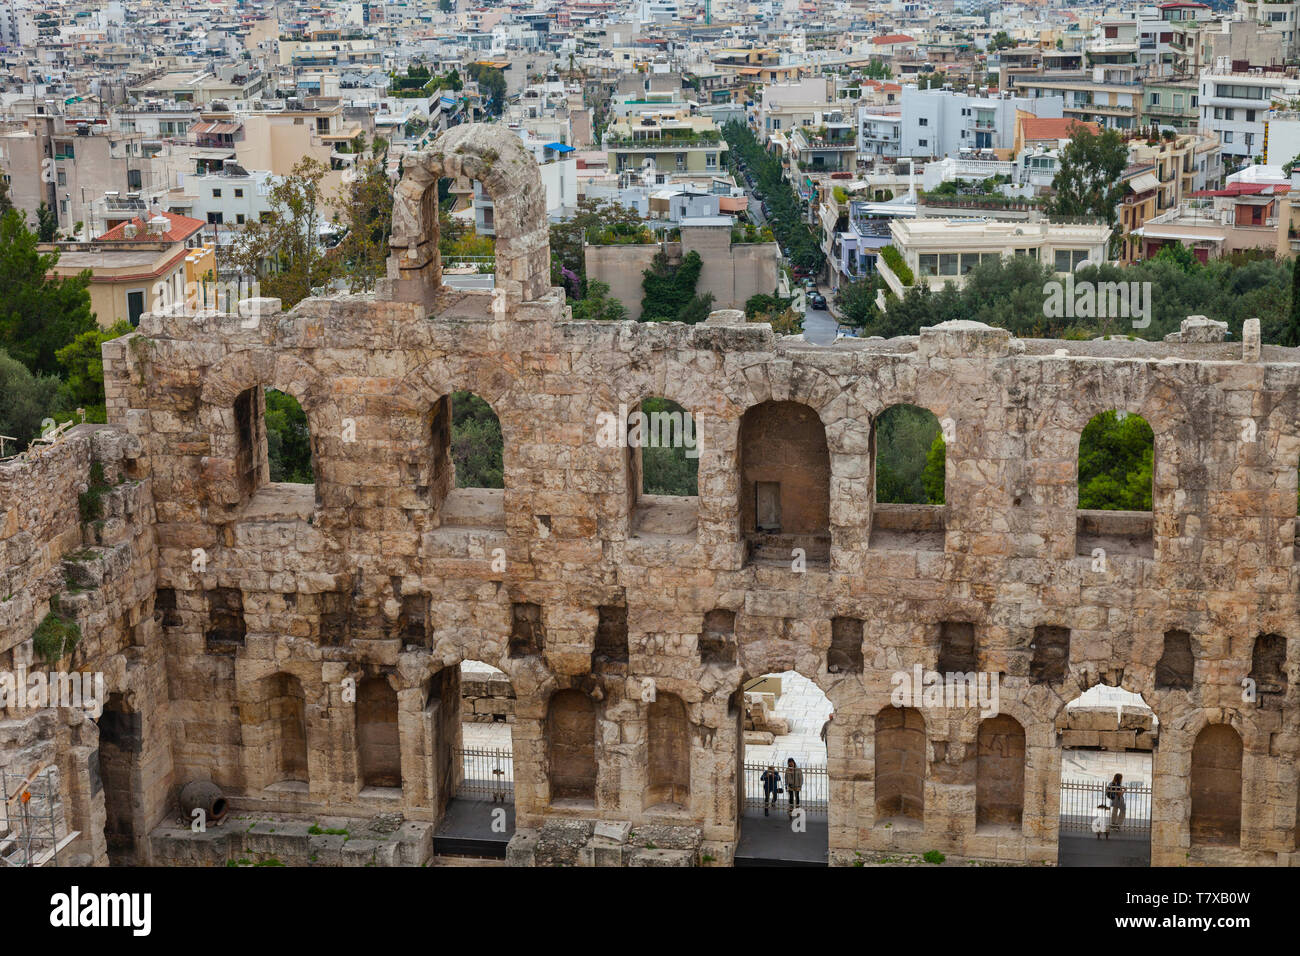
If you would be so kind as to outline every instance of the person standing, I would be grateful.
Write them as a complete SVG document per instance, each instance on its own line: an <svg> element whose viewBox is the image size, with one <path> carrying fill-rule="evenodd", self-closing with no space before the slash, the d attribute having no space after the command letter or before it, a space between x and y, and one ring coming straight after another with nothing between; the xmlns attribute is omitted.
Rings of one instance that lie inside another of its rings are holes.
<svg viewBox="0 0 1300 956"><path fill-rule="evenodd" d="M1116 773L1113 779L1106 789L1106 796L1110 801L1111 821L1110 819L1111 829L1119 829L1124 821L1126 813L1126 807L1124 795L1125 789L1122 784L1122 774Z"/></svg>
<svg viewBox="0 0 1300 956"><path fill-rule="evenodd" d="M770 808L776 807L780 790L779 786L780 776L773 765L768 765L766 771L761 775L764 797L764 815L768 817Z"/></svg>
<svg viewBox="0 0 1300 956"><path fill-rule="evenodd" d="M788 758L787 767L785 774L786 780L785 788L787 793L788 816L792 816L794 809L800 807L800 793L802 786L802 771L797 765L793 758Z"/></svg>
<svg viewBox="0 0 1300 956"><path fill-rule="evenodd" d="M828 735L829 729L834 718L834 715L832 711L822 726L820 733L820 737L824 745L828 746Z"/></svg>

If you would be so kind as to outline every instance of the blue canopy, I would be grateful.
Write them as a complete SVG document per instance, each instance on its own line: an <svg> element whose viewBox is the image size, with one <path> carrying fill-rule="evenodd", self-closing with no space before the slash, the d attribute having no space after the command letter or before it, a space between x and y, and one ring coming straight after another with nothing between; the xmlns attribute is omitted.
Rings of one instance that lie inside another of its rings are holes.
<svg viewBox="0 0 1300 956"><path fill-rule="evenodd" d="M553 142L546 144L545 148L551 150L562 153L572 152L575 148L558 142Z"/></svg>

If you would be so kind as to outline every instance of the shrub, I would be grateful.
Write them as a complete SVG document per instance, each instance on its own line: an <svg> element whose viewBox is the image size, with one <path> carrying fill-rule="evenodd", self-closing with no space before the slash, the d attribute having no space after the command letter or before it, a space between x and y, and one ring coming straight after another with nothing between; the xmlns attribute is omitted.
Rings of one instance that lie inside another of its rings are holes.
<svg viewBox="0 0 1300 956"><path fill-rule="evenodd" d="M893 245L886 245L879 250L879 255L898 278L904 286L914 286L915 278L913 272L904 260L900 252Z"/></svg>
<svg viewBox="0 0 1300 956"><path fill-rule="evenodd" d="M51 599L51 610L40 623L33 635L33 650L36 657L41 661L52 664L71 654L81 639L80 629L76 622L63 617L57 610L57 599Z"/></svg>

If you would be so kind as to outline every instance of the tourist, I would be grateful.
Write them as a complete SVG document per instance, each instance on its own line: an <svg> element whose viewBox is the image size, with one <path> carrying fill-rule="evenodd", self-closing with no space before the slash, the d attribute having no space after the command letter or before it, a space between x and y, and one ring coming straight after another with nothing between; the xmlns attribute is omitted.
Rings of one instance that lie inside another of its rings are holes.
<svg viewBox="0 0 1300 956"><path fill-rule="evenodd" d="M821 729L820 736L822 742L828 746L828 732L835 715L831 712Z"/></svg>
<svg viewBox="0 0 1300 956"><path fill-rule="evenodd" d="M781 790L779 786L780 780L780 775L775 769L774 765L769 765L761 778L763 786L764 798L764 815L768 817L770 808L776 807Z"/></svg>
<svg viewBox="0 0 1300 956"><path fill-rule="evenodd" d="M785 774L787 795L788 815L792 817L794 809L800 807L800 793L802 785L802 771L797 765L793 758L789 758L787 762L787 769Z"/></svg>
<svg viewBox="0 0 1300 956"><path fill-rule="evenodd" d="M1108 841L1110 825L1110 811L1104 801L1097 806L1091 826L1092 830L1096 835L1098 840L1102 839L1104 834Z"/></svg>
<svg viewBox="0 0 1300 956"><path fill-rule="evenodd" d="M1118 830L1121 826L1125 818L1126 810L1124 795L1125 789L1122 785L1122 774L1116 773L1113 779L1106 789L1106 795L1110 802L1111 817L1110 822L1111 828Z"/></svg>

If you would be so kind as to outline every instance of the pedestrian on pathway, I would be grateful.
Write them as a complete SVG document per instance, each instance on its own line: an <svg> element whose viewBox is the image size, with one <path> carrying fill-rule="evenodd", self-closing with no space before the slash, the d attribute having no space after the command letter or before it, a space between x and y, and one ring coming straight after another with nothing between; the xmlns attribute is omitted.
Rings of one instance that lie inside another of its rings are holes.
<svg viewBox="0 0 1300 956"><path fill-rule="evenodd" d="M761 778L763 786L764 798L764 815L769 816L769 809L777 807L778 795L782 792L779 786L780 776L773 765L769 765Z"/></svg>
<svg viewBox="0 0 1300 956"><path fill-rule="evenodd" d="M802 770L798 767L794 758L788 758L785 776L787 796L788 816L792 816L794 808L800 808L800 793L802 786Z"/></svg>
<svg viewBox="0 0 1300 956"><path fill-rule="evenodd" d="M1122 783L1122 773L1116 773L1113 779L1106 789L1106 796L1110 801L1111 816L1110 821L1110 827L1117 830L1121 828L1126 815L1126 806L1124 797L1125 789Z"/></svg>
<svg viewBox="0 0 1300 956"><path fill-rule="evenodd" d="M822 726L820 733L820 737L824 745L828 746L828 735L829 729L834 718L834 715L832 711Z"/></svg>

